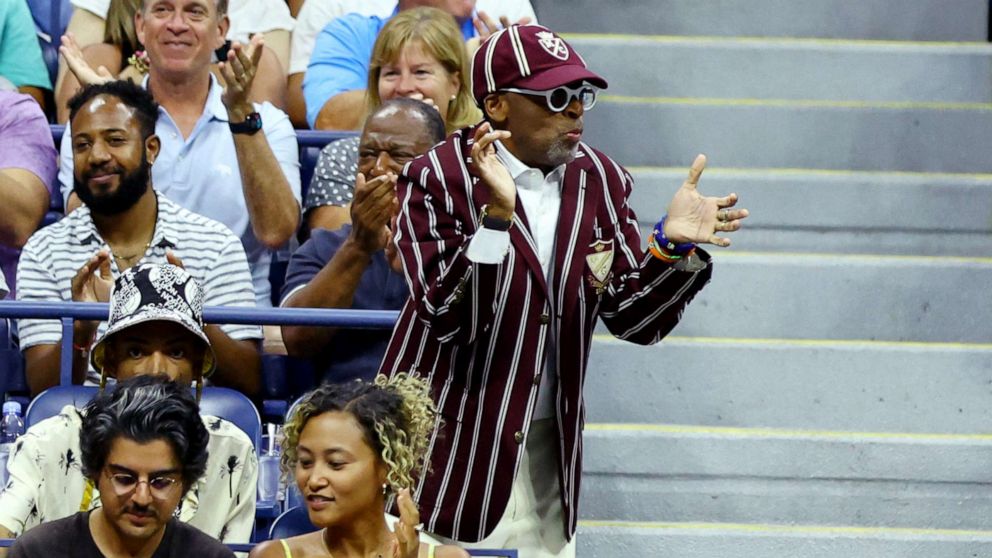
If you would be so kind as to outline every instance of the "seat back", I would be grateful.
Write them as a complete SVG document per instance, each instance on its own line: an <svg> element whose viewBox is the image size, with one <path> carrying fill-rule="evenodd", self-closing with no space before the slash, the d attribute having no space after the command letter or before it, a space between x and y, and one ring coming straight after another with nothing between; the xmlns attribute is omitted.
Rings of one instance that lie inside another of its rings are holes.
<svg viewBox="0 0 992 558"><path fill-rule="evenodd" d="M261 435L261 421L257 410L254 405L246 396L232 389L217 387L208 387L203 390L200 406L201 413L226 419L236 425L247 434L256 448L260 447ZM32 401L28 407L25 418L25 426L29 428L42 420L57 415L67 404L82 408L98 393L99 388L92 386L63 386L59 385L45 390Z"/></svg>
<svg viewBox="0 0 992 558"><path fill-rule="evenodd" d="M74 385L66 386L59 385L45 390L31 401L25 414L25 426L27 430L42 420L56 415L67 405L71 405L81 409L98 393L99 389L93 386L78 386Z"/></svg>
<svg viewBox="0 0 992 558"><path fill-rule="evenodd" d="M201 414L219 417L229 421L237 426L246 433L256 449L261 447L261 419L257 409L250 399L243 394L235 390L221 387L204 387L200 403Z"/></svg>

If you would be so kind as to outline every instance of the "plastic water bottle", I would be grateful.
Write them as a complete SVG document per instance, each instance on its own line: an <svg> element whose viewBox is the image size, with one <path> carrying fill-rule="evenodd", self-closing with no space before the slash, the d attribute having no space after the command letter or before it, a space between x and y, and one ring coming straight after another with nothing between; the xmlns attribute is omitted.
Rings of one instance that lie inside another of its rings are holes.
<svg viewBox="0 0 992 558"><path fill-rule="evenodd" d="M263 504L276 505L279 496L280 474L279 466L280 454L277 444L276 425L271 423L266 425L267 433L263 438L263 444L262 453L259 458L258 487L258 503Z"/></svg>
<svg viewBox="0 0 992 558"><path fill-rule="evenodd" d="M7 462L14 444L18 437L24 434L24 422L21 416L21 407L19 403L15 401L11 401L3 404L2 409L2 420L0 420L0 491L6 486L7 478Z"/></svg>

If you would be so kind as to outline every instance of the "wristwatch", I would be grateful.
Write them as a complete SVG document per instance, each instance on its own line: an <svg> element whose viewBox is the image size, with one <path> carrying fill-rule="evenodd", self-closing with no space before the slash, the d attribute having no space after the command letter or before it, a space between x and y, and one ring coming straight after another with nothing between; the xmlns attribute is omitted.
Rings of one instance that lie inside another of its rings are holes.
<svg viewBox="0 0 992 558"><path fill-rule="evenodd" d="M239 123L229 122L229 126L232 133L237 134L242 134L253 135L262 129L262 120L260 114L257 112L250 112L246 117L244 121Z"/></svg>
<svg viewBox="0 0 992 558"><path fill-rule="evenodd" d="M499 231L508 231L512 224L512 220L505 220L489 216L488 211L488 204L481 206L480 223L483 228Z"/></svg>

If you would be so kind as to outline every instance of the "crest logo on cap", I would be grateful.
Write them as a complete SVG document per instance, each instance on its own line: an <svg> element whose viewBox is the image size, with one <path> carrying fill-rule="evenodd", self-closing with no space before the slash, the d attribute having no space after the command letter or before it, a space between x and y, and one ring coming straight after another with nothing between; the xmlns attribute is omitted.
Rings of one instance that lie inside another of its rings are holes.
<svg viewBox="0 0 992 558"><path fill-rule="evenodd" d="M551 32L546 31L536 32L539 45L548 53L558 59L564 61L569 58L569 50L563 39L556 36Z"/></svg>

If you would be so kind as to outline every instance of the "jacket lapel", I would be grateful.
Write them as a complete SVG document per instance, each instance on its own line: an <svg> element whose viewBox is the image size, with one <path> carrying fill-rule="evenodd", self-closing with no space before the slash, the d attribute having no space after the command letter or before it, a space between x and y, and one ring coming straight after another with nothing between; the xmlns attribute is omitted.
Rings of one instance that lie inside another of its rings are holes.
<svg viewBox="0 0 992 558"><path fill-rule="evenodd" d="M557 231L554 258L554 278L551 284L565 290L555 293L557 311L563 313L575 308L575 300L582 288L581 281L587 270L585 257L594 232L593 226L602 196L603 188L602 181L599 173L583 146L577 158L566 167L563 183L561 209Z"/></svg>

